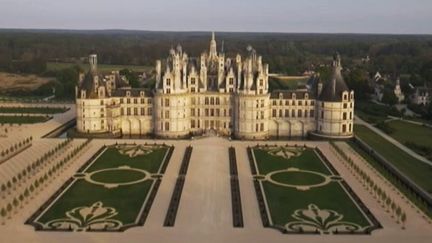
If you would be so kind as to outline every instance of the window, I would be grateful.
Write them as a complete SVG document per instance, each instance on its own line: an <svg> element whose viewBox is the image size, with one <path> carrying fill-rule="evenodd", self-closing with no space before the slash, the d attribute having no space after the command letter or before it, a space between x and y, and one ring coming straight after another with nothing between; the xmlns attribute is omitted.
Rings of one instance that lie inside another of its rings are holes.
<svg viewBox="0 0 432 243"><path fill-rule="evenodd" d="M209 104L209 100L208 97L205 97L205 105L208 105Z"/></svg>
<svg viewBox="0 0 432 243"><path fill-rule="evenodd" d="M165 111L165 118L169 119L170 117L170 112L169 111Z"/></svg>
<svg viewBox="0 0 432 243"><path fill-rule="evenodd" d="M191 78L191 84L194 85L195 85L195 78Z"/></svg>
<svg viewBox="0 0 432 243"><path fill-rule="evenodd" d="M141 104L144 104L145 103L145 99L143 98L141 98L140 101Z"/></svg>
<svg viewBox="0 0 432 243"><path fill-rule="evenodd" d="M129 107L127 109L127 115L130 116L131 115L131 111Z"/></svg>
<svg viewBox="0 0 432 243"><path fill-rule="evenodd" d="M276 117L276 110L274 109L272 109L272 117Z"/></svg>
<svg viewBox="0 0 432 243"><path fill-rule="evenodd" d="M141 108L140 111L141 115L145 115L145 108Z"/></svg>
<svg viewBox="0 0 432 243"><path fill-rule="evenodd" d="M260 131L264 131L264 123L261 123L260 126Z"/></svg>
<svg viewBox="0 0 432 243"><path fill-rule="evenodd" d="M166 92L168 94L170 94L170 89L167 89Z"/></svg>
<svg viewBox="0 0 432 243"><path fill-rule="evenodd" d="M195 128L195 120L191 120L191 128Z"/></svg>
<svg viewBox="0 0 432 243"><path fill-rule="evenodd" d="M127 98L127 104L130 104L130 98Z"/></svg>
<svg viewBox="0 0 432 243"><path fill-rule="evenodd" d="M137 104L137 100L138 99L134 98L134 104Z"/></svg>
<svg viewBox="0 0 432 243"><path fill-rule="evenodd" d="M148 113L147 113L150 117L152 114L152 108L148 108Z"/></svg>
<svg viewBox="0 0 432 243"><path fill-rule="evenodd" d="M124 108L122 107L120 111L122 117L124 114Z"/></svg>
<svg viewBox="0 0 432 243"><path fill-rule="evenodd" d="M169 131L169 122L165 122L165 131Z"/></svg>
<svg viewBox="0 0 432 243"><path fill-rule="evenodd" d="M135 116L138 115L138 108L135 107L134 110L134 114Z"/></svg>
<svg viewBox="0 0 432 243"><path fill-rule="evenodd" d="M321 119L324 119L324 113L325 112L321 111Z"/></svg>
<svg viewBox="0 0 432 243"><path fill-rule="evenodd" d="M195 109L192 108L191 111L191 116L195 116Z"/></svg>
<svg viewBox="0 0 432 243"><path fill-rule="evenodd" d="M171 81L170 79L166 79L166 85L168 86L172 85L171 84L170 80Z"/></svg>
<svg viewBox="0 0 432 243"><path fill-rule="evenodd" d="M216 99L216 105L220 105L220 100L218 96Z"/></svg>
<svg viewBox="0 0 432 243"><path fill-rule="evenodd" d="M298 117L302 117L302 110L298 110L298 111L297 114L298 112Z"/></svg>
<svg viewBox="0 0 432 243"><path fill-rule="evenodd" d="M279 117L282 117L282 110L279 110Z"/></svg>
<svg viewBox="0 0 432 243"><path fill-rule="evenodd" d="M101 100L100 103L100 105L104 105L104 100Z"/></svg>
<svg viewBox="0 0 432 243"><path fill-rule="evenodd" d="M342 127L342 132L345 133L346 131L346 124L343 124Z"/></svg>
<svg viewBox="0 0 432 243"><path fill-rule="evenodd" d="M298 105L302 106L300 105L302 105L302 101L300 99L298 102Z"/></svg>
<svg viewBox="0 0 432 243"><path fill-rule="evenodd" d="M291 115L294 119L296 117L295 114L295 110L293 109L291 113Z"/></svg>
<svg viewBox="0 0 432 243"><path fill-rule="evenodd" d="M229 84L232 85L233 85L234 78L229 78Z"/></svg>
<svg viewBox="0 0 432 243"><path fill-rule="evenodd" d="M347 119L347 115L344 111L343 116L343 120L346 120Z"/></svg>
<svg viewBox="0 0 432 243"><path fill-rule="evenodd" d="M165 106L168 107L170 106L170 103L168 98L166 98L165 101Z"/></svg>
<svg viewBox="0 0 432 243"><path fill-rule="evenodd" d="M285 117L289 117L289 110L287 109L285 109Z"/></svg>
<svg viewBox="0 0 432 243"><path fill-rule="evenodd" d="M194 87L192 87L191 90L192 93L195 93L196 91Z"/></svg>
<svg viewBox="0 0 432 243"><path fill-rule="evenodd" d="M343 109L344 107L346 110L347 106L347 103L344 103L343 105Z"/></svg>
<svg viewBox="0 0 432 243"><path fill-rule="evenodd" d="M314 116L314 110L310 110L310 112L309 116L313 118Z"/></svg>
<svg viewBox="0 0 432 243"><path fill-rule="evenodd" d="M350 112L350 119L352 119L352 112Z"/></svg>
<svg viewBox="0 0 432 243"><path fill-rule="evenodd" d="M214 97L211 97L210 100L210 104L213 105L214 105Z"/></svg>

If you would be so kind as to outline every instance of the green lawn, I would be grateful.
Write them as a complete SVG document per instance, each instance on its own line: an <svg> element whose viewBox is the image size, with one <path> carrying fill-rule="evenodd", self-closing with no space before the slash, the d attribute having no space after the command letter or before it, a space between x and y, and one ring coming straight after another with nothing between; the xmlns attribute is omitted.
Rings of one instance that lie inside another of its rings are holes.
<svg viewBox="0 0 432 243"><path fill-rule="evenodd" d="M29 124L40 123L48 121L51 118L47 116L13 116L7 115L5 116L0 116L0 124Z"/></svg>
<svg viewBox="0 0 432 243"><path fill-rule="evenodd" d="M407 176L409 177L422 188L432 194L432 166L426 164L414 158L386 140L371 130L364 126L360 125L355 125L355 134L359 137L376 151L383 156L396 167Z"/></svg>
<svg viewBox="0 0 432 243"><path fill-rule="evenodd" d="M48 107L0 107L0 113L23 113L42 114L51 114L62 113L68 110L66 109L68 108Z"/></svg>
<svg viewBox="0 0 432 243"><path fill-rule="evenodd" d="M388 115L395 116L400 116L399 112L395 109L397 108L392 108L388 106L377 104L373 102L369 101L357 101L355 104L355 111L356 115L360 117L362 119L370 123L379 123L384 121L388 119L387 117Z"/></svg>
<svg viewBox="0 0 432 243"><path fill-rule="evenodd" d="M396 120L387 123L390 128L393 132L389 135L391 136L401 143L406 145L417 153L428 158L432 159L432 128L427 127L406 122Z"/></svg>
<svg viewBox="0 0 432 243"><path fill-rule="evenodd" d="M292 216L297 209L307 209L309 205L313 204L319 207L320 209L333 210L343 215L342 221L356 224L362 228L368 227L372 225L348 194L339 180L332 180L326 185L316 187L312 187L307 190L301 190L294 187L287 187L278 185L266 180L259 180L264 190L263 194L266 199L274 226L279 228L284 227L287 223L291 223L298 220ZM300 155L296 157L285 158L281 156L272 155L260 148L254 148L253 152L255 156L257 165L257 174L263 176L274 171L283 170L289 168L296 168L302 170L318 172L327 176L334 176L318 156L314 149L309 148L302 151ZM309 174L303 174L306 172L291 172L287 173L280 173L274 174L271 178L279 182L283 182L294 185L306 185L317 184L323 182L323 177ZM332 227L329 231L335 230ZM340 232L344 230L339 228Z"/></svg>
<svg viewBox="0 0 432 243"><path fill-rule="evenodd" d="M108 72L117 70L118 71L124 69L129 69L138 72L143 72L152 70L154 68L151 66L145 66L125 65L116 65L102 64L98 64L98 70L102 72ZM84 69L84 70L88 70L89 69L89 65L88 63L82 64L84 63L62 63L48 62L47 65L47 70L55 71L71 67L75 65L77 65Z"/></svg>
<svg viewBox="0 0 432 243"><path fill-rule="evenodd" d="M165 146L155 147L150 153L137 155L133 158L126 154L121 154L119 150L114 146L110 146L87 168L82 172L78 173L71 185L44 213L36 218L35 222L45 229L64 229L70 227L75 230L84 229L90 224L91 220L81 222L81 226L65 224L60 227L50 226L49 222L56 219L66 218L66 212L81 207L88 207L97 202L102 202L104 207L113 207L117 213L112 217L104 219L110 219L120 221L123 226L128 225L136 225L138 218L142 213L141 210L146 203L146 199L150 191L156 180L152 178L130 185L120 185L116 187L107 187L103 185L95 184L85 179L85 173L97 172L91 175L91 179L103 183L121 183L125 182L136 181L144 177L142 173L131 170L127 171L115 170L96 172L102 169L118 168L120 166L127 166L131 168L144 170L152 174L158 173L163 164L168 162L163 160L169 148ZM77 218L86 218L82 215ZM94 228L98 226L92 225ZM88 211L81 211L84 213Z"/></svg>
<svg viewBox="0 0 432 243"><path fill-rule="evenodd" d="M298 88L298 86L303 85L305 85L307 81L307 78L303 79L283 79L271 77L270 79L269 77L269 89L272 90L292 90Z"/></svg>

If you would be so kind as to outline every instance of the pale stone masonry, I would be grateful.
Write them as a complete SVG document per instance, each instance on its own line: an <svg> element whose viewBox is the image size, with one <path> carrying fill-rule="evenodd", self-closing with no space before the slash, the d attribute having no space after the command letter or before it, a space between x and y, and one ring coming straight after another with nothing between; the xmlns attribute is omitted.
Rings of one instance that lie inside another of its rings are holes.
<svg viewBox="0 0 432 243"><path fill-rule="evenodd" d="M269 92L269 67L251 46L247 48L248 54L244 57L238 54L234 57L226 57L224 52L218 54L216 41L213 33L208 52L204 52L198 57L190 57L183 51L181 46L170 50L168 58L156 61L155 87L151 90L131 88L126 80L117 71L105 76L97 72L97 57L93 54L89 56L90 70L85 74L80 75L79 84L76 88L77 128L78 132L92 134L127 135L140 135L153 134L158 137L167 138L180 138L212 131L222 135L235 137L241 139L296 138L310 135L327 138L350 138L353 134L354 91L348 89L341 74L342 67L339 55L335 55L332 65L333 73L331 79L323 83L318 76L312 77L306 89L284 90Z"/></svg>

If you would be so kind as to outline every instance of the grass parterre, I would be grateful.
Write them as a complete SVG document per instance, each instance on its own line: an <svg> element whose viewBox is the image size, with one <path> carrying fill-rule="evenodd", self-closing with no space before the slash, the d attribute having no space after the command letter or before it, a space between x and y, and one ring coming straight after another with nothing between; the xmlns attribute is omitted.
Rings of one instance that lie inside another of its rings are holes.
<svg viewBox="0 0 432 243"><path fill-rule="evenodd" d="M39 215L35 217L32 223L38 230L87 231L121 231L137 225L143 225L145 218L148 213L160 181L160 175L165 163L168 163L171 147L163 145L125 144L118 144L106 147L92 162L88 163L74 175L70 184L66 186L62 193L50 203L43 205L47 208Z"/></svg>
<svg viewBox="0 0 432 243"><path fill-rule="evenodd" d="M375 224L376 220L361 209L360 202L340 176L332 172L331 168L325 163L315 149L300 147L259 146L251 148L251 156L257 172L255 178L259 184L259 188L262 194L270 227L274 227L286 233L368 233L379 226Z"/></svg>

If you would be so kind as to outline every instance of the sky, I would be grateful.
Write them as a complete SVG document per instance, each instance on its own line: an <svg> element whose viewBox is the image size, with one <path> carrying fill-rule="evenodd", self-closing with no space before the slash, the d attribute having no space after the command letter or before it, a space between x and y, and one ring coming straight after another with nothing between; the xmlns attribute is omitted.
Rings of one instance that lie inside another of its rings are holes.
<svg viewBox="0 0 432 243"><path fill-rule="evenodd" d="M279 32L326 33L382 33L405 34L432 34L432 0L281 0L135 0L0 0L0 28L72 29L120 29L143 30L182 31L208 31Z"/></svg>

